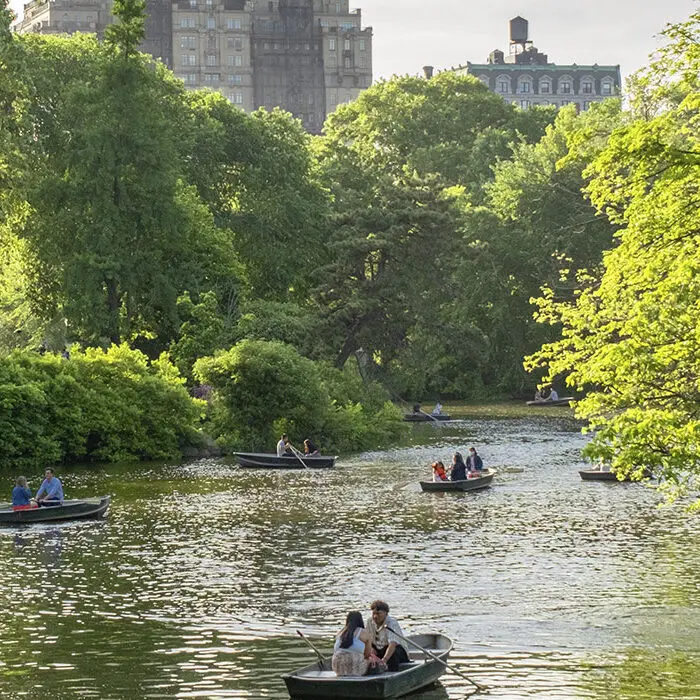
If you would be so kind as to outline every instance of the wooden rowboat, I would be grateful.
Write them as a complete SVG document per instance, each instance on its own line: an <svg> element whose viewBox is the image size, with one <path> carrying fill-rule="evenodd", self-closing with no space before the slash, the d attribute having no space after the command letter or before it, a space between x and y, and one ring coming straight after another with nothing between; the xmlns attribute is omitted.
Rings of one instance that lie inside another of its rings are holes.
<svg viewBox="0 0 700 700"><path fill-rule="evenodd" d="M331 670L330 660L313 664L283 676L289 694L294 698L315 698L374 699L395 698L403 696L435 683L445 671L444 665L419 651L409 651L410 663L402 664L397 672L389 672L373 676L339 677ZM440 634L419 634L408 636L412 641L436 655L446 662L453 647L452 639Z"/></svg>
<svg viewBox="0 0 700 700"><path fill-rule="evenodd" d="M292 455L286 455L279 458L276 454L264 453L251 453L237 452L233 453L241 467L248 468L275 469L303 469L306 467L313 469L321 469L332 468L335 464L336 456L324 456L310 457L300 456L304 464L296 457Z"/></svg>
<svg viewBox="0 0 700 700"><path fill-rule="evenodd" d="M65 521L70 520L99 518L104 516L110 504L111 496L104 496L99 498L76 500L64 500L62 505L46 507L41 507L18 510L12 510L11 504L0 504L0 524L9 525Z"/></svg>
<svg viewBox="0 0 700 700"><path fill-rule="evenodd" d="M404 421L411 422L440 422L452 420L450 415L444 414L436 415L421 413L411 413L407 414L404 414Z"/></svg>
<svg viewBox="0 0 700 700"><path fill-rule="evenodd" d="M565 397L555 400L541 400L527 401L526 405L530 407L550 407L565 406L569 406L571 402L575 400L574 397Z"/></svg>
<svg viewBox="0 0 700 700"><path fill-rule="evenodd" d="M488 487L491 483L496 473L494 469L484 472L482 476L465 480L436 482L432 481L420 481L422 491L438 492L451 491L463 492L476 490Z"/></svg>

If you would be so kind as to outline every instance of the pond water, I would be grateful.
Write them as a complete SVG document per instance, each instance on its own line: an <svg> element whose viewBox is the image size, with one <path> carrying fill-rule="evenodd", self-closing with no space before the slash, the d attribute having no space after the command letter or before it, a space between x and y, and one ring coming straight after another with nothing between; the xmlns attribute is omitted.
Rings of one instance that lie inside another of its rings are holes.
<svg viewBox="0 0 700 700"><path fill-rule="evenodd" d="M700 699L700 523L677 507L658 509L658 497L645 486L582 482L577 472L584 440L573 420L543 416L531 419L469 421L413 427L413 446L340 459L336 470L269 473L239 469L223 460L204 460L184 465L78 467L59 470L68 498L113 493L113 505L106 521L0 529L0 698L287 698L280 674L315 660L294 632L299 628L326 651L349 609L367 610L370 600L384 598L407 632L438 630L455 639L454 663L488 690L490 698ZM428 463L474 443L497 476L492 489L470 494L421 493L417 481L428 476ZM461 699L472 690L466 681L449 673L438 688L413 696L416 700ZM9 495L13 474L2 474ZM30 474L34 489L41 475Z"/></svg>

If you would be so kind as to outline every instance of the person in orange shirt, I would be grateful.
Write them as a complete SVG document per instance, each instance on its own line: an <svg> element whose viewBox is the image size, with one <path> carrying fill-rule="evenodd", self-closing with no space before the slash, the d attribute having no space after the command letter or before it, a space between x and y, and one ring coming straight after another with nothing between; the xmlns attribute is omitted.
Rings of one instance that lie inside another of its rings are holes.
<svg viewBox="0 0 700 700"><path fill-rule="evenodd" d="M433 481L438 482L444 481L448 481L448 478L444 464L440 461L432 463L433 477Z"/></svg>

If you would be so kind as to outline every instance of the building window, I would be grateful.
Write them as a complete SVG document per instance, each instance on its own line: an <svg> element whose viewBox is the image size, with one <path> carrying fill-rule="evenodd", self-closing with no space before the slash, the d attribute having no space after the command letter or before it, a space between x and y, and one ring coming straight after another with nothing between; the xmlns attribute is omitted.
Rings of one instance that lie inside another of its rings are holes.
<svg viewBox="0 0 700 700"><path fill-rule="evenodd" d="M337 60L335 56L332 56L328 58L328 67L333 69L337 68Z"/></svg>
<svg viewBox="0 0 700 700"><path fill-rule="evenodd" d="M609 80L604 80L601 84L601 91L602 95L612 95L613 90L612 89L612 82Z"/></svg>
<svg viewBox="0 0 700 700"><path fill-rule="evenodd" d="M366 41L365 39L361 39L359 42L359 50L363 52L366 51Z"/></svg>
<svg viewBox="0 0 700 700"><path fill-rule="evenodd" d="M237 67L241 67L243 64L243 57L240 55L236 55L234 58L234 65Z"/></svg>
<svg viewBox="0 0 700 700"><path fill-rule="evenodd" d="M330 96L330 102L332 105L336 105L337 103L337 94L334 92L332 92Z"/></svg>
<svg viewBox="0 0 700 700"><path fill-rule="evenodd" d="M332 51L336 51L336 39L334 38L330 38L329 41L329 50Z"/></svg>
<svg viewBox="0 0 700 700"><path fill-rule="evenodd" d="M206 0L206 6L209 7L213 7L213 0Z"/></svg>
<svg viewBox="0 0 700 700"><path fill-rule="evenodd" d="M239 85L242 84L242 76L238 74L228 74L227 79L228 83L233 84Z"/></svg>
<svg viewBox="0 0 700 700"><path fill-rule="evenodd" d="M571 94L572 90L572 85L569 79L561 81L559 85L559 92L562 94Z"/></svg>
<svg viewBox="0 0 700 700"><path fill-rule="evenodd" d="M350 51L351 49L351 41L347 39L345 40L344 41L344 50L346 51Z"/></svg>
<svg viewBox="0 0 700 700"><path fill-rule="evenodd" d="M584 101L583 105L583 109L587 111L590 107L592 103L589 101Z"/></svg>
<svg viewBox="0 0 700 700"><path fill-rule="evenodd" d="M523 109L528 109L530 106L530 101L528 100L521 100L519 104L519 106Z"/></svg>
<svg viewBox="0 0 700 700"><path fill-rule="evenodd" d="M218 84L219 80L219 75L217 74L205 74L204 77L204 82L207 84Z"/></svg>
<svg viewBox="0 0 700 700"><path fill-rule="evenodd" d="M539 89L541 94L551 94L551 84L549 80L544 80L540 82Z"/></svg>
<svg viewBox="0 0 700 700"><path fill-rule="evenodd" d="M197 8L197 0L190 0L189 3L190 7L193 8Z"/></svg>
<svg viewBox="0 0 700 700"><path fill-rule="evenodd" d="M336 2L335 6L336 10L336 14L341 14L342 10L342 3L340 2Z"/></svg>
<svg viewBox="0 0 700 700"><path fill-rule="evenodd" d="M589 95L593 94L593 84L591 81L587 80L582 83L582 93L585 95Z"/></svg>
<svg viewBox="0 0 700 700"><path fill-rule="evenodd" d="M344 60L344 68L347 69L351 69L352 67L352 59L349 57L345 57Z"/></svg>
<svg viewBox="0 0 700 700"><path fill-rule="evenodd" d="M367 69L367 61L366 59L363 55L359 60L359 65L360 69L365 70Z"/></svg>
<svg viewBox="0 0 700 700"><path fill-rule="evenodd" d="M181 56L182 60L182 66L192 66L196 65L196 55L192 54L185 54Z"/></svg>
<svg viewBox="0 0 700 700"><path fill-rule="evenodd" d="M188 73L183 76L184 83L187 84L195 84L197 81L197 74L195 73Z"/></svg>
<svg viewBox="0 0 700 700"><path fill-rule="evenodd" d="M206 58L206 65L210 67L218 65L217 57L214 53L214 55L207 55Z"/></svg>
<svg viewBox="0 0 700 700"><path fill-rule="evenodd" d="M181 18L180 23L180 27L183 28L195 28L195 19L190 17L190 18L185 17L187 18Z"/></svg>
<svg viewBox="0 0 700 700"><path fill-rule="evenodd" d="M237 38L227 37L227 48L239 51L243 50L243 41L241 38Z"/></svg>
<svg viewBox="0 0 700 700"><path fill-rule="evenodd" d="M180 37L180 49L196 49L197 38L196 36L184 35Z"/></svg>
<svg viewBox="0 0 700 700"><path fill-rule="evenodd" d="M522 80L519 82L519 86L518 90L520 94L529 94L531 91L531 82L528 80Z"/></svg>
<svg viewBox="0 0 700 700"><path fill-rule="evenodd" d="M497 91L502 94L507 94L510 90L510 80L503 78L498 78Z"/></svg>
<svg viewBox="0 0 700 700"><path fill-rule="evenodd" d="M241 20L239 19L228 19L227 22L227 29L232 30L240 30L241 28Z"/></svg>
<svg viewBox="0 0 700 700"><path fill-rule="evenodd" d="M240 105L243 104L243 93L237 91L235 92L229 93L228 98L232 103Z"/></svg>

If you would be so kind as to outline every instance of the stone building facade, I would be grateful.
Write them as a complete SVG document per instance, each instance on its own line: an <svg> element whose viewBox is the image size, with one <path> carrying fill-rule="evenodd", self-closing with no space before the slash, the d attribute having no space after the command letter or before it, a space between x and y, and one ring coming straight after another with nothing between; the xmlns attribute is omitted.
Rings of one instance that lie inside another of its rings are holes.
<svg viewBox="0 0 700 700"><path fill-rule="evenodd" d="M220 91L235 105L249 112L261 107L269 109L279 106L301 119L305 127L313 133L319 132L327 115L339 105L354 99L372 83L372 29L362 27L361 10L349 10L349 0L174 0L147 0L147 30L142 49L163 61L190 88L209 88ZM24 17L15 27L18 32L71 33L77 31L94 32L101 37L111 20L111 0L35 0L25 6Z"/></svg>
<svg viewBox="0 0 700 700"><path fill-rule="evenodd" d="M547 55L538 51L528 39L528 22L519 16L511 21L511 37L509 54L505 55L503 51L497 50L491 53L486 64L469 63L456 69L456 73L473 75L506 100L526 109L535 105L548 105L563 106L574 103L580 111L588 109L592 103L620 94L621 88L620 65L560 65L549 62Z"/></svg>

